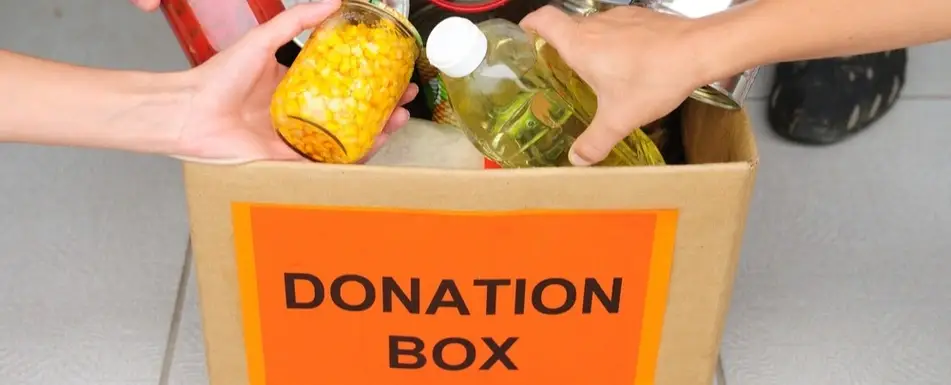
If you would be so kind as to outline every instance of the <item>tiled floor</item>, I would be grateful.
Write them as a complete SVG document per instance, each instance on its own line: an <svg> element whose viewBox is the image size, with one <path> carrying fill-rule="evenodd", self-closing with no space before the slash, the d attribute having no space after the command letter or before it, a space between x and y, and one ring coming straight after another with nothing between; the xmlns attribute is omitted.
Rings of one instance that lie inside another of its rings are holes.
<svg viewBox="0 0 951 385"><path fill-rule="evenodd" d="M160 377L187 240L187 225L179 163L168 159L111 152L9 145L0 145L0 339L0 384L21 385L126 385L155 385ZM0 48L88 65L165 70L185 67L186 63L160 15L143 16L122 0L44 1L0 0Z"/></svg>
<svg viewBox="0 0 951 385"><path fill-rule="evenodd" d="M951 272L951 239L946 234L951 225L951 126L951 79L944 70L951 57L951 43L913 49L909 84L897 109L867 133L832 148L806 148L781 142L767 130L762 109L770 75L762 76L750 108L757 127L762 160L734 302L723 349L728 385L951 384L951 280L945 279ZM178 163L166 159L109 152L5 145L0 147L0 311L0 384L34 385L147 384L203 385L207 384L194 283L185 256L187 225ZM164 70L183 68L187 65L160 15L141 15L123 0L0 0L0 47L87 65ZM394 145L383 156L392 160L404 156L405 149ZM462 150L456 161L477 164L477 157ZM444 146L466 149L457 138L443 137ZM421 158L409 163L424 165L441 161ZM180 295L181 319L173 316ZM406 132L403 143L412 142L412 133Z"/></svg>

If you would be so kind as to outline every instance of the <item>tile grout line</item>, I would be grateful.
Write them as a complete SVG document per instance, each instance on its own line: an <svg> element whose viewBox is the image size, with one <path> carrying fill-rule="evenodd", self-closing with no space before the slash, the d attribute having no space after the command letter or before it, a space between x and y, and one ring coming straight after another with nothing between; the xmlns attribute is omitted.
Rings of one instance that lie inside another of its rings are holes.
<svg viewBox="0 0 951 385"><path fill-rule="evenodd" d="M189 277L191 273L192 255L192 249L190 236L189 236L186 247L183 264L177 290L172 317L170 324L167 343L163 358L161 370L158 385L169 385L171 371L183 314L184 303L187 295L187 289Z"/></svg>

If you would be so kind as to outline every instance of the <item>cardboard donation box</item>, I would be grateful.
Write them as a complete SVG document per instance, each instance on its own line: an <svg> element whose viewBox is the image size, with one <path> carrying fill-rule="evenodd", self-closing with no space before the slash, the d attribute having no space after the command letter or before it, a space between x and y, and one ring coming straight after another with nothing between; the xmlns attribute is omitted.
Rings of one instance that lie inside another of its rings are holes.
<svg viewBox="0 0 951 385"><path fill-rule="evenodd" d="M682 112L684 148L689 165L659 167L468 170L414 167L336 166L289 162L263 162L237 166L186 164L185 172L211 385L418 385L547 384L570 385L709 385L712 381L757 162L756 149L746 115L688 101Z"/></svg>

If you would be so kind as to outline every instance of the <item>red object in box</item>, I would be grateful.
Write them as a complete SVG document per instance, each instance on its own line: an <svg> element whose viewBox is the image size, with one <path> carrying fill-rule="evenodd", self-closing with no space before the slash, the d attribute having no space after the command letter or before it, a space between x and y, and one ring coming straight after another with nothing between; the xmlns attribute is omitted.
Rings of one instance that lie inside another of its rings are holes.
<svg viewBox="0 0 951 385"><path fill-rule="evenodd" d="M162 0L161 7L181 46L192 66L196 66L206 61L219 52L229 47L254 27L270 19L286 9L281 0Z"/></svg>
<svg viewBox="0 0 951 385"><path fill-rule="evenodd" d="M430 0L430 2L441 8L451 11L465 14L486 12L497 9L505 5L510 0L484 0L480 2L452 0Z"/></svg>
<svg viewBox="0 0 951 385"><path fill-rule="evenodd" d="M501 169L502 167L498 164L485 157L484 162L484 169Z"/></svg>

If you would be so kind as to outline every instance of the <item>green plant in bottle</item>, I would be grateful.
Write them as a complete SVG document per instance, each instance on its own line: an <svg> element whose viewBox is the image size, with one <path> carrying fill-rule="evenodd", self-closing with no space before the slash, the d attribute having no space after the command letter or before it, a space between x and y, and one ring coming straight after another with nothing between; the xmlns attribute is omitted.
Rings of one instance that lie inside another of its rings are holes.
<svg viewBox="0 0 951 385"><path fill-rule="evenodd" d="M428 61L441 72L450 103L460 119L464 130L474 144L489 158L508 168L569 166L568 152L573 142L590 124L598 107L596 93L567 66L555 50L541 39L527 34L516 24L503 19L492 19L476 24L464 18L451 17L442 21L432 31L426 44ZM598 166L632 166L665 164L661 154L650 138L638 129L626 140L615 147L610 155Z"/></svg>

